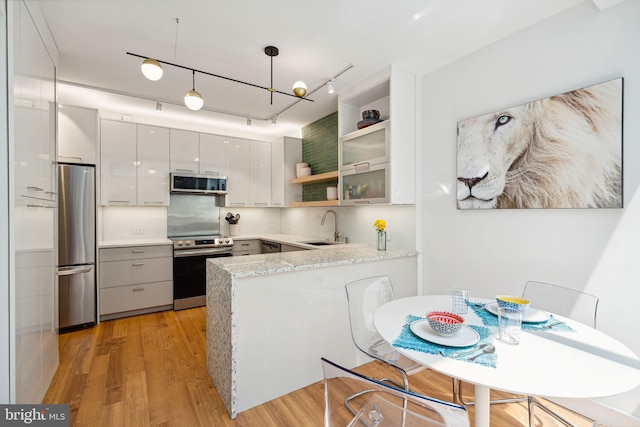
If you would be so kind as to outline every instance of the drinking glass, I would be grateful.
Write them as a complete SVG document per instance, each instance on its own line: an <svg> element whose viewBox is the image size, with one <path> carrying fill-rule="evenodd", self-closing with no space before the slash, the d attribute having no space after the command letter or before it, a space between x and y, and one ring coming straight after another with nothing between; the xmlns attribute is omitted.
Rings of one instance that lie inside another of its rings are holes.
<svg viewBox="0 0 640 427"><path fill-rule="evenodd" d="M498 308L499 326L499 339L503 342L508 344L517 345L520 341L520 337L522 321L522 312L516 309L506 308Z"/></svg>
<svg viewBox="0 0 640 427"><path fill-rule="evenodd" d="M459 314L466 314L468 310L468 306L469 292L468 290L461 287L452 287L452 312Z"/></svg>

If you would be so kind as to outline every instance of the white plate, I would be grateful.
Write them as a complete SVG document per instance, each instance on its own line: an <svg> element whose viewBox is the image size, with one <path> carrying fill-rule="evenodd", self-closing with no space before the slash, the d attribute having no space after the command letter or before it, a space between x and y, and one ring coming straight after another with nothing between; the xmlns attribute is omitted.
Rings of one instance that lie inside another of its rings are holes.
<svg viewBox="0 0 640 427"><path fill-rule="evenodd" d="M417 336L425 340L436 344L453 347L464 347L476 344L480 339L479 334L473 329L465 325L463 325L457 333L450 336L443 336L439 334L434 330L430 326L427 319L415 320L410 325L410 330Z"/></svg>
<svg viewBox="0 0 640 427"><path fill-rule="evenodd" d="M523 317L522 321L525 323L537 323L546 322L548 319L548 314L543 311L530 307L523 313ZM497 302L493 302L485 305L485 309L492 314L498 316L498 306Z"/></svg>

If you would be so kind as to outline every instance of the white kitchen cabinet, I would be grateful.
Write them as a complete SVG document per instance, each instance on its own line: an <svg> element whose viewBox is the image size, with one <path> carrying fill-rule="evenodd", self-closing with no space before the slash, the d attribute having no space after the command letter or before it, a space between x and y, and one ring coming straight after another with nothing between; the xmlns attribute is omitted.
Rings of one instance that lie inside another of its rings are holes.
<svg viewBox="0 0 640 427"><path fill-rule="evenodd" d="M226 165L228 179L227 184L226 207L238 206L249 207L251 195L251 141L237 138L228 138Z"/></svg>
<svg viewBox="0 0 640 427"><path fill-rule="evenodd" d="M9 127L3 131L10 137L4 147L4 153L12 153L10 175L3 178L6 185L12 183L14 198L6 209L11 212L9 225L14 235L12 245L6 245L11 254L6 254L15 284L15 292L11 297L12 322L2 322L3 350L3 362L11 360L11 375L1 375L6 381L6 390L11 390L11 400L3 403L31 404L41 402L58 367L57 299L55 265L57 196L55 156L56 124L56 70L52 58L58 57L54 46L42 42L50 35L45 27L37 28L26 2L6 2L2 25L3 31L8 28L10 32L4 34L5 48L12 54L5 57L4 70L12 75L6 76L12 84L7 94L13 116Z"/></svg>
<svg viewBox="0 0 640 427"><path fill-rule="evenodd" d="M235 240L234 243L232 251L233 251L233 256L241 256L252 255L261 253L261 240Z"/></svg>
<svg viewBox="0 0 640 427"><path fill-rule="evenodd" d="M296 163L302 162L302 143L300 139L296 138L285 137L272 143L271 148L271 172L272 176L271 187L271 207L285 207L289 206L293 203L302 201L302 185L291 184L292 179L296 178Z"/></svg>
<svg viewBox="0 0 640 427"><path fill-rule="evenodd" d="M107 120L101 120L101 205L132 206L137 205L137 179L136 160L137 133L136 124L132 123Z"/></svg>
<svg viewBox="0 0 640 427"><path fill-rule="evenodd" d="M169 136L169 129L160 127L144 125L137 125L137 205L142 206L169 206L169 167L170 163L169 156L170 149Z"/></svg>
<svg viewBox="0 0 640 427"><path fill-rule="evenodd" d="M339 135L340 139L339 159L340 171L339 199L341 205L373 203L408 204L415 204L416 167L415 160L415 74L393 65L340 94L338 102ZM362 120L361 112L367 110L378 110L383 122L358 130L357 123ZM384 184L384 196L381 191Z"/></svg>
<svg viewBox="0 0 640 427"><path fill-rule="evenodd" d="M220 135L208 134L201 133L199 143L200 157L199 172L204 175L221 176L226 176L227 172L226 163L227 150L228 142L228 138Z"/></svg>
<svg viewBox="0 0 640 427"><path fill-rule="evenodd" d="M178 173L199 173L200 151L199 146L199 134L195 132L174 129L170 129L170 166L171 172Z"/></svg>
<svg viewBox="0 0 640 427"><path fill-rule="evenodd" d="M251 141L251 151L250 155L251 163L251 178L250 193L250 206L255 207L269 207L271 204L271 144L258 141Z"/></svg>
<svg viewBox="0 0 640 427"><path fill-rule="evenodd" d="M172 308L173 300L173 249L171 245L150 246L100 248L100 307L101 321L131 315L164 310Z"/></svg>
<svg viewBox="0 0 640 427"><path fill-rule="evenodd" d="M96 164L99 117L97 110L80 107L64 105L60 105L58 109L58 161L65 162L88 164Z"/></svg>

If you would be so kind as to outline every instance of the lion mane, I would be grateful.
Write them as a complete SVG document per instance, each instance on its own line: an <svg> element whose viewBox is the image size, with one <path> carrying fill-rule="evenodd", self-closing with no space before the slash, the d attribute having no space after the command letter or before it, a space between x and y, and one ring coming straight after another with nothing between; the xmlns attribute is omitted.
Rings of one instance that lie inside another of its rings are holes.
<svg viewBox="0 0 640 427"><path fill-rule="evenodd" d="M502 111L461 122L458 127L458 207L463 208L583 208L622 207L622 177L621 129L622 103L620 98L622 78L604 83L554 96Z"/></svg>

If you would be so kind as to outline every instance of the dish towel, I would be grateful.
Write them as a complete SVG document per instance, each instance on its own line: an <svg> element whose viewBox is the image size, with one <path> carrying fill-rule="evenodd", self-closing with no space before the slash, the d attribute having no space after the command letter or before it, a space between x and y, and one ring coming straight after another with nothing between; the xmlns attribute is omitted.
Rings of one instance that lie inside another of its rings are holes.
<svg viewBox="0 0 640 427"><path fill-rule="evenodd" d="M406 324L403 326L402 331L398 338L393 342L393 346L422 352L432 354L439 354L444 357L467 361L469 357L482 353L478 351L468 355L470 350L481 344L491 344L493 339L490 331L487 327L475 325L467 325L478 333L480 337L480 341L472 346L462 347L450 347L437 344L426 341L418 337L412 333L409 326L413 321L422 320L426 318L412 315L408 315L406 319ZM485 353L474 359L471 363L476 363L486 366L496 368L497 353ZM463 355L457 356L461 353L467 353Z"/></svg>
<svg viewBox="0 0 640 427"><path fill-rule="evenodd" d="M535 331L552 331L575 332L575 330L562 321L560 321L551 314L550 314L546 322L534 323L522 322L522 330ZM498 317L485 309L485 304L481 303L476 303L469 301L468 304L481 319L484 325L490 327L498 327Z"/></svg>

